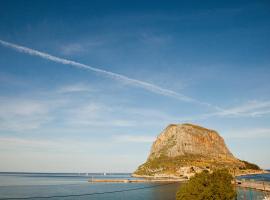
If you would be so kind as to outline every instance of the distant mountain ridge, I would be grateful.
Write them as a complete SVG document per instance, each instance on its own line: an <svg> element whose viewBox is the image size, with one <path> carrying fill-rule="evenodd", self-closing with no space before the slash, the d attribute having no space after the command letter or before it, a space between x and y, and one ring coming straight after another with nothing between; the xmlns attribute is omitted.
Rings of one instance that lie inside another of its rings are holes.
<svg viewBox="0 0 270 200"><path fill-rule="evenodd" d="M149 155L147 161L136 170L133 174L135 176L141 176L148 177L146 176L165 177L186 177L188 178L198 172L205 170L210 170L218 168L227 168L232 171L239 173L242 170L246 170L249 166L259 169L256 165L247 162L241 161L234 157L227 147L223 139L216 131L192 124L171 124L164 129L153 144Z"/></svg>

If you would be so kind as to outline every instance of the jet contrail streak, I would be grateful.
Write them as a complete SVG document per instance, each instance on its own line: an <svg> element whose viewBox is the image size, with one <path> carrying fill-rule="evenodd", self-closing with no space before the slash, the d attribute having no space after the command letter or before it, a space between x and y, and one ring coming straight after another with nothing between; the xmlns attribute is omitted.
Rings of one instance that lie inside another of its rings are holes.
<svg viewBox="0 0 270 200"><path fill-rule="evenodd" d="M164 96L172 97L182 101L194 103L210 107L215 107L213 108L220 109L207 103L203 102L197 100L179 93L172 90L167 89L147 82L131 78L128 77L120 74L108 71L98 68L87 65L70 60L58 57L36 50L26 47L15 44L1 40L0 39L0 44L4 46L18 51L27 54L34 56L36 56L55 62L59 63L89 70L107 76L116 80L124 82L124 83L139 87L154 93L160 94Z"/></svg>

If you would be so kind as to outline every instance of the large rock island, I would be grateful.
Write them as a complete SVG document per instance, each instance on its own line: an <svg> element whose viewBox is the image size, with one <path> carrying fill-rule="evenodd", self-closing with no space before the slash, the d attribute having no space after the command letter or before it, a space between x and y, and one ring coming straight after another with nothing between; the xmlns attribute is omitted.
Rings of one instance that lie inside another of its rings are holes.
<svg viewBox="0 0 270 200"><path fill-rule="evenodd" d="M216 131L191 124L171 124L159 135L154 143L153 143L150 154L146 162L140 166L138 168L132 175L136 177L163 177L188 178L204 170L211 170L219 168L227 168L233 173L238 173L236 174L256 172L259 171L259 167L256 165L238 159L234 157L227 147L223 139Z"/></svg>

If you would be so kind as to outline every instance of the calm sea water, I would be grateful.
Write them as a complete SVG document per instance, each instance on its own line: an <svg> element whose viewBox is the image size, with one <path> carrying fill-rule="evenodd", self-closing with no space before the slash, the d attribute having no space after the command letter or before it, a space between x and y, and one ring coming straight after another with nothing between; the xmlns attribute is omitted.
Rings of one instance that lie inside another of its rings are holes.
<svg viewBox="0 0 270 200"><path fill-rule="evenodd" d="M268 174L264 174L248 175L241 176L238 178L243 179L250 180L259 181L263 181L270 182L270 171Z"/></svg>
<svg viewBox="0 0 270 200"><path fill-rule="evenodd" d="M99 179L105 179L127 178L131 179L130 174L108 174L105 176L102 174L86 174L64 173L0 173L0 199L22 197L44 197L48 196L71 195L83 194L98 193L124 190L131 190L122 192L116 193L98 194L87 196L52 198L54 200L87 200L85 199L94 200L148 200L174 200L176 191L182 185L180 184L161 185L159 184L131 183L89 183L88 180L92 178ZM238 189L238 199L256 199L260 200L264 197L262 192L250 190ZM255 176L261 180L262 176L266 180L270 181L270 177L268 173L267 175ZM133 190L129 189L136 189L138 188L143 188L145 189ZM39 198L33 198L38 200Z"/></svg>

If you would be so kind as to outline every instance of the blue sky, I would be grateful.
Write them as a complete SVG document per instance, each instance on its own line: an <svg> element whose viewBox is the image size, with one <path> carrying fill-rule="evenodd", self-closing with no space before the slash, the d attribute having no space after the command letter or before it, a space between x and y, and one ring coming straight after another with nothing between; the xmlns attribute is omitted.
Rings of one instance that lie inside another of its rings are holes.
<svg viewBox="0 0 270 200"><path fill-rule="evenodd" d="M270 4L266 1L192 1L164 2L158 1L27 1L1 1L0 12L0 156L0 171L99 172L131 172L146 159L152 143L156 137L168 124L190 122L214 129L220 133L235 156L258 164L264 168L270 168L270 36ZM28 48L20 51L20 46ZM62 64L68 60L69 64Z"/></svg>

